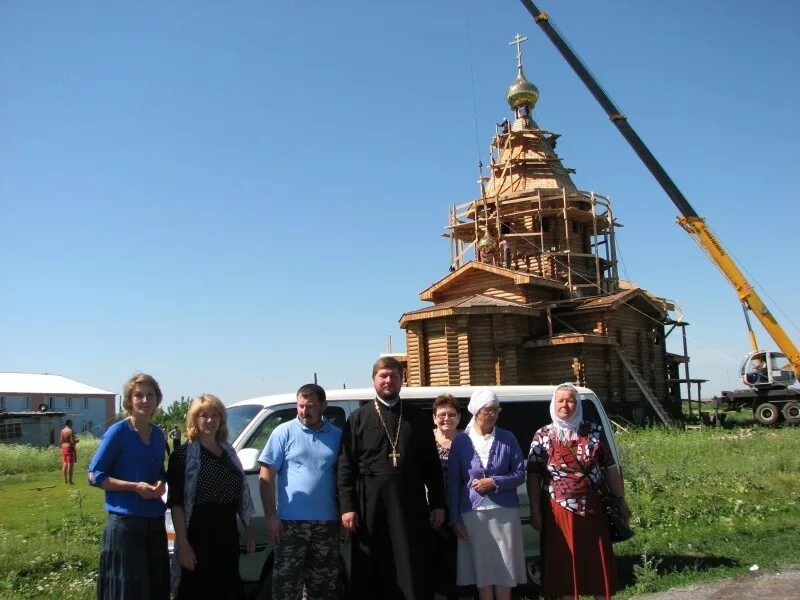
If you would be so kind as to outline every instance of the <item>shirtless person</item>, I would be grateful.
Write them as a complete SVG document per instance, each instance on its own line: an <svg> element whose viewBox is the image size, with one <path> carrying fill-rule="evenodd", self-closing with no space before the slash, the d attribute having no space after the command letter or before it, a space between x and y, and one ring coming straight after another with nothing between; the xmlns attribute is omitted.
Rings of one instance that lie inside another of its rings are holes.
<svg viewBox="0 0 800 600"><path fill-rule="evenodd" d="M64 427L60 433L61 452L62 462L62 472L65 484L73 484L73 472L75 463L77 458L76 451L76 445L79 441L72 429L73 423L71 419L67 419Z"/></svg>

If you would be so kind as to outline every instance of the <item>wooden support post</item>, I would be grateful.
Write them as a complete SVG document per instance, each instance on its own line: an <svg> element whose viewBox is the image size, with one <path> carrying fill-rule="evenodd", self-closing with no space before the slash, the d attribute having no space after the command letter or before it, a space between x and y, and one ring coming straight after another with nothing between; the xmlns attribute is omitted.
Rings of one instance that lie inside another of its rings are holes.
<svg viewBox="0 0 800 600"><path fill-rule="evenodd" d="M601 278L600 265L599 248L595 245L594 252L597 293L599 294L605 291L603 288ZM597 206L594 192L592 191L590 194L592 218L592 224L593 230L592 237L596 242L598 233L597 226Z"/></svg>
<svg viewBox="0 0 800 600"><path fill-rule="evenodd" d="M562 194L562 212L565 229L565 239L567 263L567 279L568 287L571 295L573 291L572 270L570 247L570 224L567 213L567 202L566 189L562 188L561 192Z"/></svg>

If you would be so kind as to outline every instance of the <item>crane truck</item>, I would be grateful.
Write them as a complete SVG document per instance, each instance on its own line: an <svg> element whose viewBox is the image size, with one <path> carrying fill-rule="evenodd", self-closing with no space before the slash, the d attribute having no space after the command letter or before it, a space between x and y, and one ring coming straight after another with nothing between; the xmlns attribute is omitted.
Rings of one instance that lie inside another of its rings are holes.
<svg viewBox="0 0 800 600"><path fill-rule="evenodd" d="M551 21L548 14L537 7L532 0L521 0L524 7L595 98L620 132L675 205L680 213L676 221L695 241L733 287L743 307L751 349L741 365L739 375L746 388L721 392L721 397L714 397L715 408L738 410L744 407L752 408L756 421L766 425L774 425L782 417L789 423L800 423L800 390L791 387L800 376L800 352L721 243L702 218L697 213L629 123L625 114L617 107ZM759 348L750 320L750 313L756 317L781 351L770 351Z"/></svg>

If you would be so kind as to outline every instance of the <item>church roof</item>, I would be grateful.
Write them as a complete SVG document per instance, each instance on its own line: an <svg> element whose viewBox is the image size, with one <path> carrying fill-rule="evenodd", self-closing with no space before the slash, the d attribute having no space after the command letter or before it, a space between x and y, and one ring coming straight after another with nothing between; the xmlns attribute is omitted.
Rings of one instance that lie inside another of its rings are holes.
<svg viewBox="0 0 800 600"><path fill-rule="evenodd" d="M403 328L408 322L457 314L518 314L528 316L538 316L542 314L542 310L529 305L500 298L481 294L477 294L439 303L430 307L426 307L405 313L401 316L400 324Z"/></svg>
<svg viewBox="0 0 800 600"><path fill-rule="evenodd" d="M466 277L472 276L478 273L487 273L496 275L506 279L511 283L521 286L528 285L541 286L560 291L564 291L564 283L534 275L529 273L486 264L475 261L470 261L424 290L420 294L420 299L435 302L436 296L444 292L449 288Z"/></svg>
<svg viewBox="0 0 800 600"><path fill-rule="evenodd" d="M612 294L577 299L566 302L559 303L558 307L562 310L579 312L606 309L607 310L615 310L636 300L640 300L658 314L661 315L666 314L667 306L657 298L643 289L638 287L628 289L624 289Z"/></svg>

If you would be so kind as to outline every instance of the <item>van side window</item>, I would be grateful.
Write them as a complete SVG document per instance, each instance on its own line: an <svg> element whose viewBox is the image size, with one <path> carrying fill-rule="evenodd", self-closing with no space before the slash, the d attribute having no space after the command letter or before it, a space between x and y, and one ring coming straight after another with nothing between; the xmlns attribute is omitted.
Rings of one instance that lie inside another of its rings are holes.
<svg viewBox="0 0 800 600"><path fill-rule="evenodd" d="M295 408L290 408L277 411L268 416L261 424L248 441L245 447L259 450L259 452L263 450L273 430L282 423L288 422L297 417L297 412ZM346 419L345 410L339 406L329 406L322 415L334 426L343 429Z"/></svg>
<svg viewBox="0 0 800 600"><path fill-rule="evenodd" d="M323 414L326 420L330 422L334 426L342 430L343 430L346 422L346 415L344 409L339 406L333 406L329 405Z"/></svg>
<svg viewBox="0 0 800 600"><path fill-rule="evenodd" d="M602 426L602 422L599 416L597 409L595 405L591 400L582 399L583 420Z"/></svg>
<svg viewBox="0 0 800 600"><path fill-rule="evenodd" d="M527 456L534 433L540 428L551 421L549 414L549 402L534 401L532 402L501 402L502 411L498 417L497 424L500 428L511 431L516 437L524 456Z"/></svg>
<svg viewBox="0 0 800 600"><path fill-rule="evenodd" d="M433 429L436 425L433 420L433 404L435 399L431 398L432 399L419 399L403 400L407 403L416 407L430 417L431 426ZM459 430L463 430L469 421L471 416L467 409L469 398L459 397L455 397L460 407L461 417L458 427Z"/></svg>
<svg viewBox="0 0 800 600"><path fill-rule="evenodd" d="M502 411L497 422L497 426L512 432L517 439L524 454L527 455L534 433L540 428L551 422L549 411L549 401L501 402ZM582 403L584 420L602 425L596 406L591 400L583 399ZM461 419L458 427L463 431L472 416L467 409L469 398L456 398L461 408ZM431 415L433 400L412 399L406 401L421 409L426 414ZM435 426L431 416L431 427Z"/></svg>

